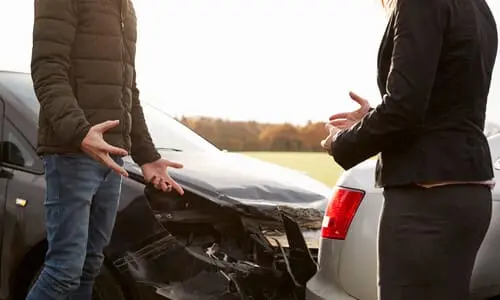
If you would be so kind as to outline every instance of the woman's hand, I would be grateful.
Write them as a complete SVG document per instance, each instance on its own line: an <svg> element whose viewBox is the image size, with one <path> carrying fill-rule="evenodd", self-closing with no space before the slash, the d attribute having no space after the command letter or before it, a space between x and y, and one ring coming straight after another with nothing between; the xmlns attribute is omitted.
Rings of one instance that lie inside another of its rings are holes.
<svg viewBox="0 0 500 300"><path fill-rule="evenodd" d="M324 150L330 154L331 154L331 148L332 142L334 142L336 136L340 129L334 126L329 123L327 123L326 122L325 127L328 133L328 135L325 139L320 142L321 146Z"/></svg>
<svg viewBox="0 0 500 300"><path fill-rule="evenodd" d="M329 124L336 127L340 129L346 129L352 127L356 123L360 121L369 111L371 107L368 101L353 92L350 92L349 95L351 99L359 104L360 108L351 112L347 112L339 113L330 116L329 120Z"/></svg>

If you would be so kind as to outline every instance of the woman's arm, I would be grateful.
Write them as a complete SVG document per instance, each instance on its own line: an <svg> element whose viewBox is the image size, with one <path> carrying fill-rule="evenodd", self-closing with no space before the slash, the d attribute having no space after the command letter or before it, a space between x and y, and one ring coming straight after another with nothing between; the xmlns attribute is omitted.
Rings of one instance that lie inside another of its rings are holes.
<svg viewBox="0 0 500 300"><path fill-rule="evenodd" d="M448 14L447 0L398 0L395 10L393 50L390 70L388 75L386 91L382 103L366 115L361 121L351 128L341 131L332 143L332 154L334 158L344 169L348 169L380 152L385 148L391 145L395 138L410 132L421 124L427 108L439 61Z"/></svg>

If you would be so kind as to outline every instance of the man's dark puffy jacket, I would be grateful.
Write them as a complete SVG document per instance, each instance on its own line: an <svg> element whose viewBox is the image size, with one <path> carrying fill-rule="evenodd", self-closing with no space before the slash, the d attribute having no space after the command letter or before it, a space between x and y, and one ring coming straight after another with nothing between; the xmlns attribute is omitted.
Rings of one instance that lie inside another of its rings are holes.
<svg viewBox="0 0 500 300"><path fill-rule="evenodd" d="M139 99L139 92L136 86L135 59L136 39L137 35L135 11L130 0L36 0L31 69L36 94L41 105L39 122L38 153L64 153L79 152L81 143L91 126L109 120L120 120L119 125L105 133L104 138L109 144L129 150L133 159L140 165L157 160L160 156L155 149L147 128Z"/></svg>

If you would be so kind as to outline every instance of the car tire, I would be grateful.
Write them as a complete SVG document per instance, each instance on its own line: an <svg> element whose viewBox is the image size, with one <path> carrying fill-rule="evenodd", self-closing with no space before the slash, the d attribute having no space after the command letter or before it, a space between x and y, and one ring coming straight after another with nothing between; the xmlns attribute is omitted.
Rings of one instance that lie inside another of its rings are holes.
<svg viewBox="0 0 500 300"><path fill-rule="evenodd" d="M99 275L96 279L92 296L92 300L125 300L126 298L124 293L120 284L116 279L109 267L103 265L103 266ZM26 293L28 293L31 288L40 274L42 269L40 269L33 278Z"/></svg>

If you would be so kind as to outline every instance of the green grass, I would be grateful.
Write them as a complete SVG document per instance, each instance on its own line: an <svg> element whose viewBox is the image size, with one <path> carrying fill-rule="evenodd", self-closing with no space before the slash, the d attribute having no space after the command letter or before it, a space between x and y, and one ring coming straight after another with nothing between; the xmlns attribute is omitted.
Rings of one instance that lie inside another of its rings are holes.
<svg viewBox="0 0 500 300"><path fill-rule="evenodd" d="M266 161L307 173L311 177L323 182L329 186L333 186L344 170L336 164L333 158L324 153L316 152L318 153L300 152L242 152L244 154Z"/></svg>

